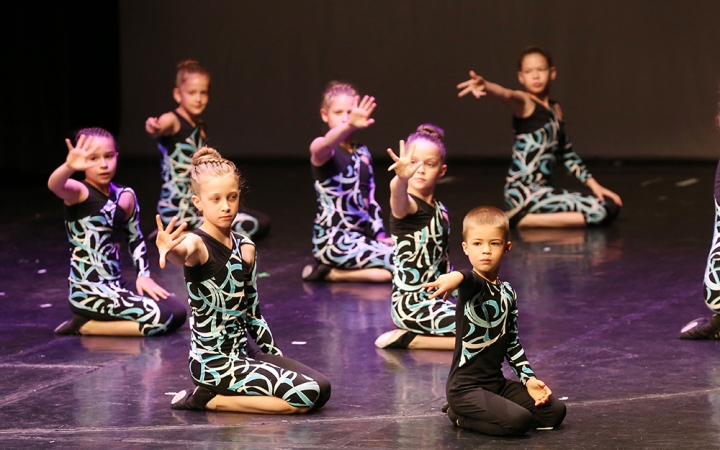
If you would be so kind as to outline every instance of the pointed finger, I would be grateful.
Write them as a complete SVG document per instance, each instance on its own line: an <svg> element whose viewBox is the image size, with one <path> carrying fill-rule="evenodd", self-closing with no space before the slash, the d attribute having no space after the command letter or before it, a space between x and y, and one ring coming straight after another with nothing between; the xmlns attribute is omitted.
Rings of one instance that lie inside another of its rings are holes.
<svg viewBox="0 0 720 450"><path fill-rule="evenodd" d="M187 223L183 222L180 226L176 227L178 228L169 235L173 239L177 239L175 238L181 239L178 242L178 243L182 241L185 237L186 236L182 235L183 231L187 228ZM182 236L180 238L177 236Z"/></svg>
<svg viewBox="0 0 720 450"><path fill-rule="evenodd" d="M359 104L360 100L360 96L358 95L357 94L354 98L354 108L357 108Z"/></svg>
<svg viewBox="0 0 720 450"><path fill-rule="evenodd" d="M390 147L389 149L388 147L387 152L393 161L397 162L399 158L398 157L398 156L394 154L394 152Z"/></svg>
<svg viewBox="0 0 720 450"><path fill-rule="evenodd" d="M166 264L166 252L160 252L159 257L159 267L162 269L164 269Z"/></svg>
<svg viewBox="0 0 720 450"><path fill-rule="evenodd" d="M405 142L404 140L400 140L399 143L399 154L400 158L402 158L406 156L406 151Z"/></svg>
<svg viewBox="0 0 720 450"><path fill-rule="evenodd" d="M71 139L65 139L65 142L68 148L68 151L71 152L74 148L70 140Z"/></svg>
<svg viewBox="0 0 720 450"><path fill-rule="evenodd" d="M468 80L457 84L456 88L458 89L462 89L467 87L470 86L473 81L474 80Z"/></svg>
<svg viewBox="0 0 720 450"><path fill-rule="evenodd" d="M76 143L76 148L79 148L84 149L84 147L83 146L86 140L86 136L83 134L81 134Z"/></svg>
<svg viewBox="0 0 720 450"><path fill-rule="evenodd" d="M164 226L161 219L159 214L157 215L156 216L156 222L157 228L159 232L163 232L164 230Z"/></svg>

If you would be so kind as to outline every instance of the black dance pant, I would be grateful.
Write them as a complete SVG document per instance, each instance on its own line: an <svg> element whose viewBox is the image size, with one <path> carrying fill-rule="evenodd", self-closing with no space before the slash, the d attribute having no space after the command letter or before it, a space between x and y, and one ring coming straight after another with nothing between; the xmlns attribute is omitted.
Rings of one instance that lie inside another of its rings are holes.
<svg viewBox="0 0 720 450"><path fill-rule="evenodd" d="M480 387L468 389L460 392L456 390L448 391L448 400L450 408L457 416L457 425L462 428L481 432L485 434L499 436L519 436L524 434L532 428L549 427L558 427L562 422L566 413L566 405L552 395L545 405L536 406L533 398L529 395L525 386L519 382L507 380L492 386L493 392Z"/></svg>

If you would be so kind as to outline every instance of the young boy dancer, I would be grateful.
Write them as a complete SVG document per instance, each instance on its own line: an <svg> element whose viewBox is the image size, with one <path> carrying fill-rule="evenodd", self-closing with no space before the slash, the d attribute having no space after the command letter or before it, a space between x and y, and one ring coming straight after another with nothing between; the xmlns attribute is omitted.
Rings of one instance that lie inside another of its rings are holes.
<svg viewBox="0 0 720 450"><path fill-rule="evenodd" d="M502 258L513 246L508 240L509 222L505 214L497 208L483 206L473 209L463 220L463 249L473 266L473 270L455 271L441 276L435 281L424 285L429 290L435 290L431 298L450 293L459 287L459 297L456 308L456 346L446 389L449 406L448 418L459 427L497 436L520 436L532 428L544 428L560 426L567 411L564 404L552 396L552 392L543 382L536 378L518 337L516 293L508 283L498 280L498 272ZM501 369L503 358L507 358L511 367L519 378L520 382L505 379Z"/></svg>

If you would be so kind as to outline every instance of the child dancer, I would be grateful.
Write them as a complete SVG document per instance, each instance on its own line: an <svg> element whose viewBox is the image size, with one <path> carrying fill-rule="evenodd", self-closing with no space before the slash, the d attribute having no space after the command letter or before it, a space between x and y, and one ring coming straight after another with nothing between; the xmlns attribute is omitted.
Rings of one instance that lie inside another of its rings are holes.
<svg viewBox="0 0 720 450"><path fill-rule="evenodd" d="M444 163L446 154L443 142L444 131L435 125L423 124L407 138L407 143L400 141L399 158L388 148L388 152L394 162L388 170L395 170L396 175L390 183L391 193L390 203L392 212L390 227L394 243L394 268L392 302L392 319L398 329L383 334L374 343L379 348L436 349L453 350L455 338L455 304L439 298L429 299L430 295L422 286L449 271L448 252L449 222L447 211L443 204L433 198L436 182L445 175L447 167Z"/></svg>
<svg viewBox="0 0 720 450"><path fill-rule="evenodd" d="M565 128L565 123L559 103L549 98L550 84L557 77L550 53L539 47L529 47L522 52L518 62L519 67L518 78L526 91L512 90L486 80L470 70L470 79L457 85L459 98L471 92L477 98L487 96L501 100L512 110L516 139L513 149L513 159L506 180L504 194L511 226L544 227L567 227L608 224L618 215L622 202L618 195L600 185L587 170L583 162L573 150ZM585 196L578 193L552 187L558 158L564 163L565 167L590 189L594 195Z"/></svg>
<svg viewBox="0 0 720 450"><path fill-rule="evenodd" d="M184 235L185 223L176 228L176 217L165 228L157 215L158 234L156 240L160 255L160 266L164 268L166 260L184 268L192 314L189 368L196 387L193 392L180 391L172 401L172 408L278 414L303 413L322 406L330 397L330 383L322 374L282 355L259 308L256 279L257 268L255 246L246 236L233 232L232 226L240 201L240 175L233 163L223 158L214 149L201 148L194 154L190 176L193 192L192 201L205 219L200 229ZM246 337L246 330L262 350L252 348Z"/></svg>
<svg viewBox="0 0 720 450"><path fill-rule="evenodd" d="M311 166L318 203L318 209L313 230L313 253L318 265L308 265L303 269L302 276L305 281L323 281L388 282L392 277L392 239L386 237L381 216L381 209L374 197L375 186L370 153L367 148L351 141L354 130L367 128L375 121L370 117L376 106L374 97L364 96L361 102L356 90L351 85L332 81L324 92L320 112L322 120L331 128L326 135L317 138L310 144Z"/></svg>
<svg viewBox="0 0 720 450"><path fill-rule="evenodd" d="M189 175L193 153L207 140L205 124L199 117L207 105L209 97L210 76L207 69L194 60L184 60L177 65L176 86L173 90L173 96L178 105L176 109L162 115L158 118L152 117L148 118L145 124L146 131L150 137L157 139L161 158L161 174L163 181L157 211L166 226L173 217L178 217L181 222L187 223L190 230L198 228L202 222L202 217L195 209L192 202ZM233 225L234 231L259 239L269 232L270 220L265 214L241 207Z"/></svg>
<svg viewBox="0 0 720 450"><path fill-rule="evenodd" d="M711 317L704 317L696 319L690 322L682 328L679 338L684 339L720 339L720 222L720 162L716 171L714 194L715 212L715 225L711 250L708 256L705 273L704 281L705 301L707 306L713 313ZM717 115L716 122L720 127L720 114Z"/></svg>
<svg viewBox="0 0 720 450"><path fill-rule="evenodd" d="M111 183L116 170L117 156L115 141L110 133L100 128L86 128L77 133L75 148L67 139L68 154L66 161L53 172L48 181L48 188L64 201L66 231L72 247L69 292L70 309L75 314L74 318L63 323L54 330L57 335L80 335L154 336L173 331L185 323L186 313L184 307L150 277L146 255L146 246L140 229L139 206L133 189ZM137 272L136 287L138 294L133 293L121 277L119 249L121 244L117 238L124 234ZM85 171L85 181L77 181L70 178L77 171Z"/></svg>
<svg viewBox="0 0 720 450"><path fill-rule="evenodd" d="M508 239L509 223L505 213L493 207L478 207L468 213L463 222L463 249L474 269L441 275L438 279L425 285L430 290L435 289L431 299L458 289L456 346L446 389L449 406L447 413L451 421L459 427L499 436L520 436L533 427L558 427L563 420L566 412L565 404L554 398L549 388L536 378L518 337L516 293L508 283L498 280L498 272L502 258L512 246ZM501 366L505 357L521 382L504 379Z"/></svg>

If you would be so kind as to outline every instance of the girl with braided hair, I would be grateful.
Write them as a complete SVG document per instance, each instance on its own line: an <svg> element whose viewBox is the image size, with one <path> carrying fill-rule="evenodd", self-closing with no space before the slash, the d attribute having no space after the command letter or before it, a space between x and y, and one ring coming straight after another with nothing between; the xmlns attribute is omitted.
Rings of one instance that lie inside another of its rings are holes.
<svg viewBox="0 0 720 450"><path fill-rule="evenodd" d="M269 327L260 310L256 284L257 264L255 245L248 237L233 231L232 224L239 206L242 182L236 167L213 149L205 147L194 153L190 175L194 205L206 218L200 228L190 233L183 233L188 224L183 223L177 228L178 219L174 218L164 227L159 214L156 218L158 230L156 241L160 258L160 266L164 268L167 260L175 265L183 267L192 315L190 320L191 338L189 369L196 387L193 392L182 390L172 400L172 409L211 410L274 414L304 413L323 406L330 396L330 383L322 374L300 363L284 357L276 345ZM247 339L247 332L258 346L252 346Z"/></svg>
<svg viewBox="0 0 720 450"><path fill-rule="evenodd" d="M303 269L302 278L306 281L388 282L392 279L392 239L386 236L381 215L381 209L374 197L375 184L372 166L372 157L366 146L358 144L352 140L354 131L368 127L375 122L371 116L376 106L374 97L365 95L361 100L353 85L332 81L324 92L320 112L321 118L330 128L326 134L315 139L310 146L310 162L318 204L313 231L313 255L316 261L316 265L308 265Z"/></svg>
<svg viewBox="0 0 720 450"><path fill-rule="evenodd" d="M71 270L68 278L70 308L75 317L63 323L54 330L57 335L155 336L178 329L186 320L185 308L150 277L145 241L141 232L138 201L133 189L110 182L116 172L117 154L114 137L103 128L84 128L77 133L75 146L67 139L68 155L65 162L52 173L48 181L48 188L63 200L66 229L71 246ZM123 235L127 242L137 274L135 286L137 295L121 277L119 249ZM69 178L77 171L84 171L85 177L82 182Z"/></svg>

